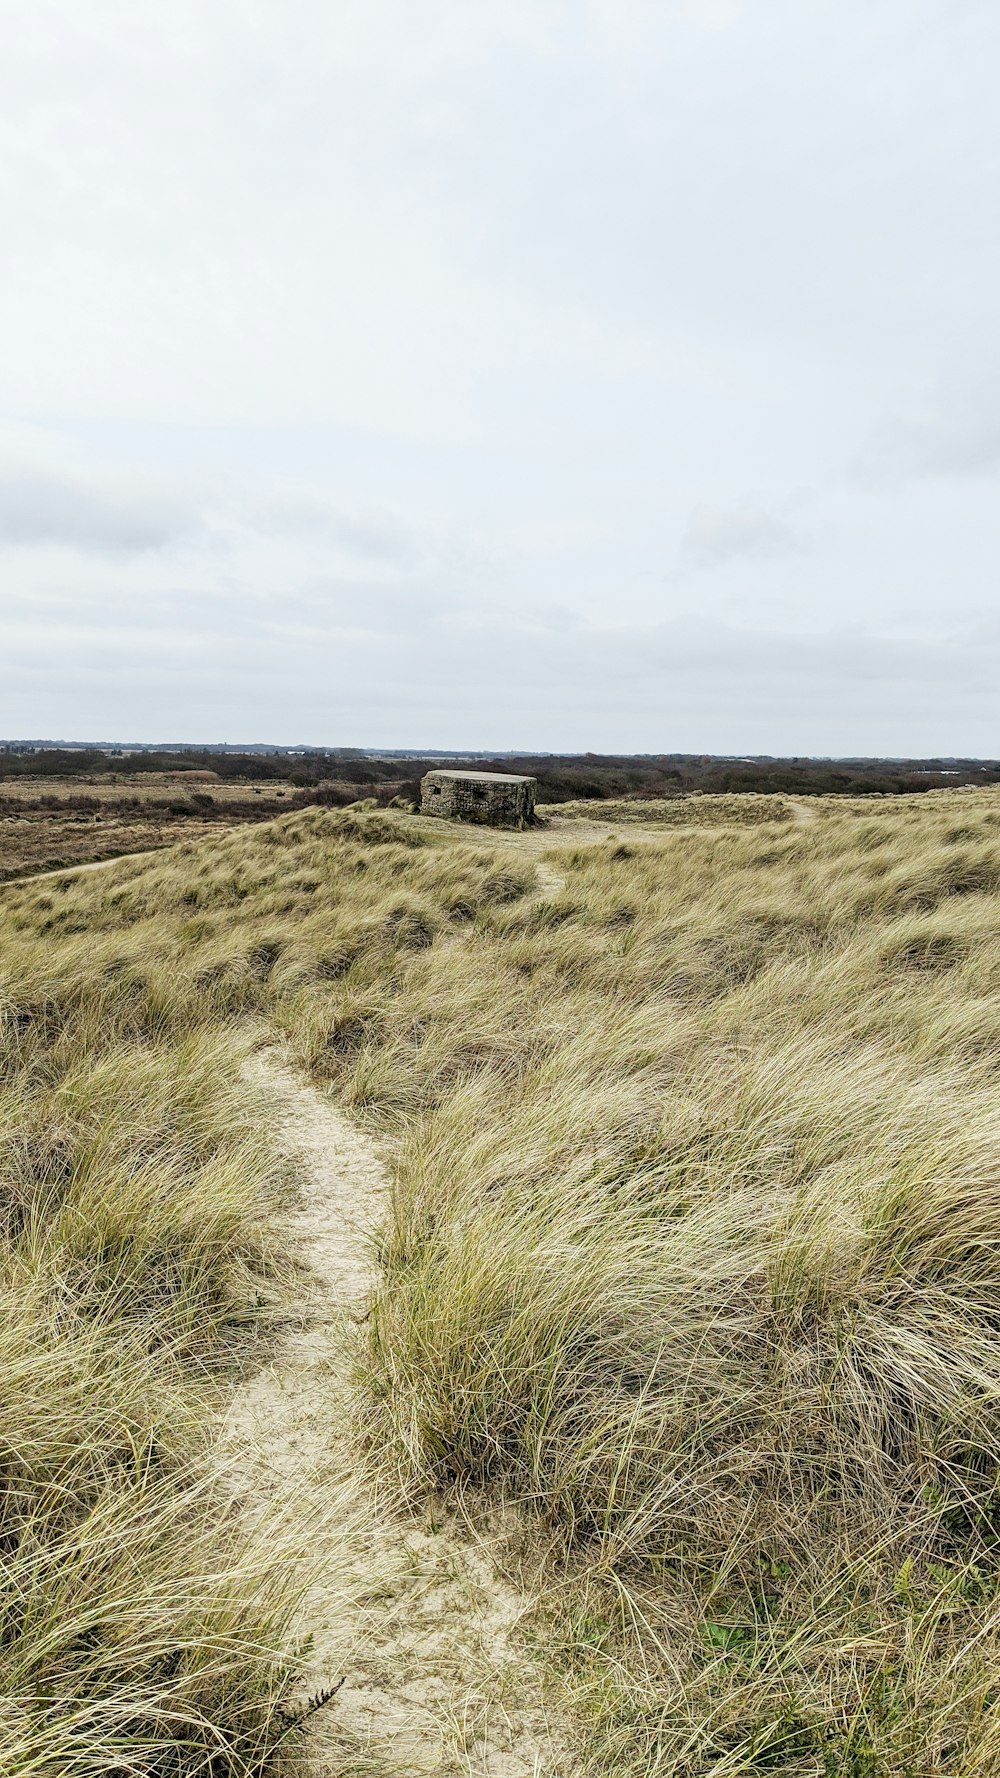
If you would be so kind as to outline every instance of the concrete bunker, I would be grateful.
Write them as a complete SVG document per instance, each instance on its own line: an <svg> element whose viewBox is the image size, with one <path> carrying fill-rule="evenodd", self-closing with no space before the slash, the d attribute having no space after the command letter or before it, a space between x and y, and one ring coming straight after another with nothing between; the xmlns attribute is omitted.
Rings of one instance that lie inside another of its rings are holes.
<svg viewBox="0 0 1000 1778"><path fill-rule="evenodd" d="M531 776L442 769L429 772L422 780L421 814L497 826L523 828L533 822L537 780Z"/></svg>

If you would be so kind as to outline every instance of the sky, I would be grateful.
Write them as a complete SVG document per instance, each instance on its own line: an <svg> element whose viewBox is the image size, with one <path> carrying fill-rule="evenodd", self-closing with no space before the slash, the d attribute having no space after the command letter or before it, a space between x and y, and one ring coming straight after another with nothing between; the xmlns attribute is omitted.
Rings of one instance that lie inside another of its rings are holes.
<svg viewBox="0 0 1000 1778"><path fill-rule="evenodd" d="M1000 756L1000 106L1000 8L986 0L174 0L0 0L0 735L574 751Z"/></svg>

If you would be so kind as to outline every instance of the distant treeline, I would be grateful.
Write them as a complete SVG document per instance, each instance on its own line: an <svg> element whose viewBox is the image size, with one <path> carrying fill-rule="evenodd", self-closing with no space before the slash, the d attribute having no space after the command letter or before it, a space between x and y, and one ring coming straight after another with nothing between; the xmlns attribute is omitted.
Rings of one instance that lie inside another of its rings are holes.
<svg viewBox="0 0 1000 1778"><path fill-rule="evenodd" d="M804 758L737 760L715 756L665 755L656 757L587 755L577 756L507 759L475 762L478 769L527 772L539 778L539 801L557 802L582 798L622 797L660 798L700 792L723 795L743 792L809 794L903 794L959 785L1000 782L1000 761L952 760L815 760Z"/></svg>
<svg viewBox="0 0 1000 1778"><path fill-rule="evenodd" d="M537 777L541 802L614 797L660 798L700 792L711 793L873 794L894 795L969 784L1000 783L1000 761L965 759L881 759L741 758L671 754L657 756L589 755L473 757L446 762L459 767L502 772L521 771ZM385 802L396 796L416 797L423 773L446 763L439 757L366 756L360 749L334 749L301 755L218 752L209 749L123 754L103 750L51 749L26 752L0 748L0 780L24 776L62 778L205 771L228 783L250 780L285 782L304 794L295 801L345 803L369 795Z"/></svg>

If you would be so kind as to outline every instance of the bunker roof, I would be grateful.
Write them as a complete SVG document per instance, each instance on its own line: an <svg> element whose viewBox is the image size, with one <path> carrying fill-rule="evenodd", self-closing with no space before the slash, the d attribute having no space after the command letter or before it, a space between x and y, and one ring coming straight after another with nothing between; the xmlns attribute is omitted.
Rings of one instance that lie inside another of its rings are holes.
<svg viewBox="0 0 1000 1778"><path fill-rule="evenodd" d="M527 775L489 773L471 770L434 769L426 774L427 777L480 782L487 784L533 784L535 780Z"/></svg>

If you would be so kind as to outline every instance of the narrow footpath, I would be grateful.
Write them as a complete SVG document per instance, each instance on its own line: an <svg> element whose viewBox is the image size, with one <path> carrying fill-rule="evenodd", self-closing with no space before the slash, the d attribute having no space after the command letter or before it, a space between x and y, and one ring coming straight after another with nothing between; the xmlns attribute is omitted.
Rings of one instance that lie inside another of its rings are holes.
<svg viewBox="0 0 1000 1778"><path fill-rule="evenodd" d="M524 1646L518 1630L536 1601L499 1578L491 1556L492 1532L475 1530L440 1503L430 1503L417 1521L379 1490L359 1451L351 1383L350 1332L363 1312L373 1277L373 1234L385 1214L388 1180L374 1146L331 1102L270 1052L252 1064L265 1115L277 1119L300 1181L299 1205L289 1220L307 1276L299 1313L271 1360L234 1399L225 1438L238 1459L249 1501L292 1497L301 1509L314 1579L304 1604L302 1634L311 1638L298 1698L302 1704L344 1674L343 1686L289 1739L310 1778L369 1773L425 1778L571 1778L574 1769L546 1699L541 1668ZM358 1578L366 1597L359 1630L356 1597Z"/></svg>

